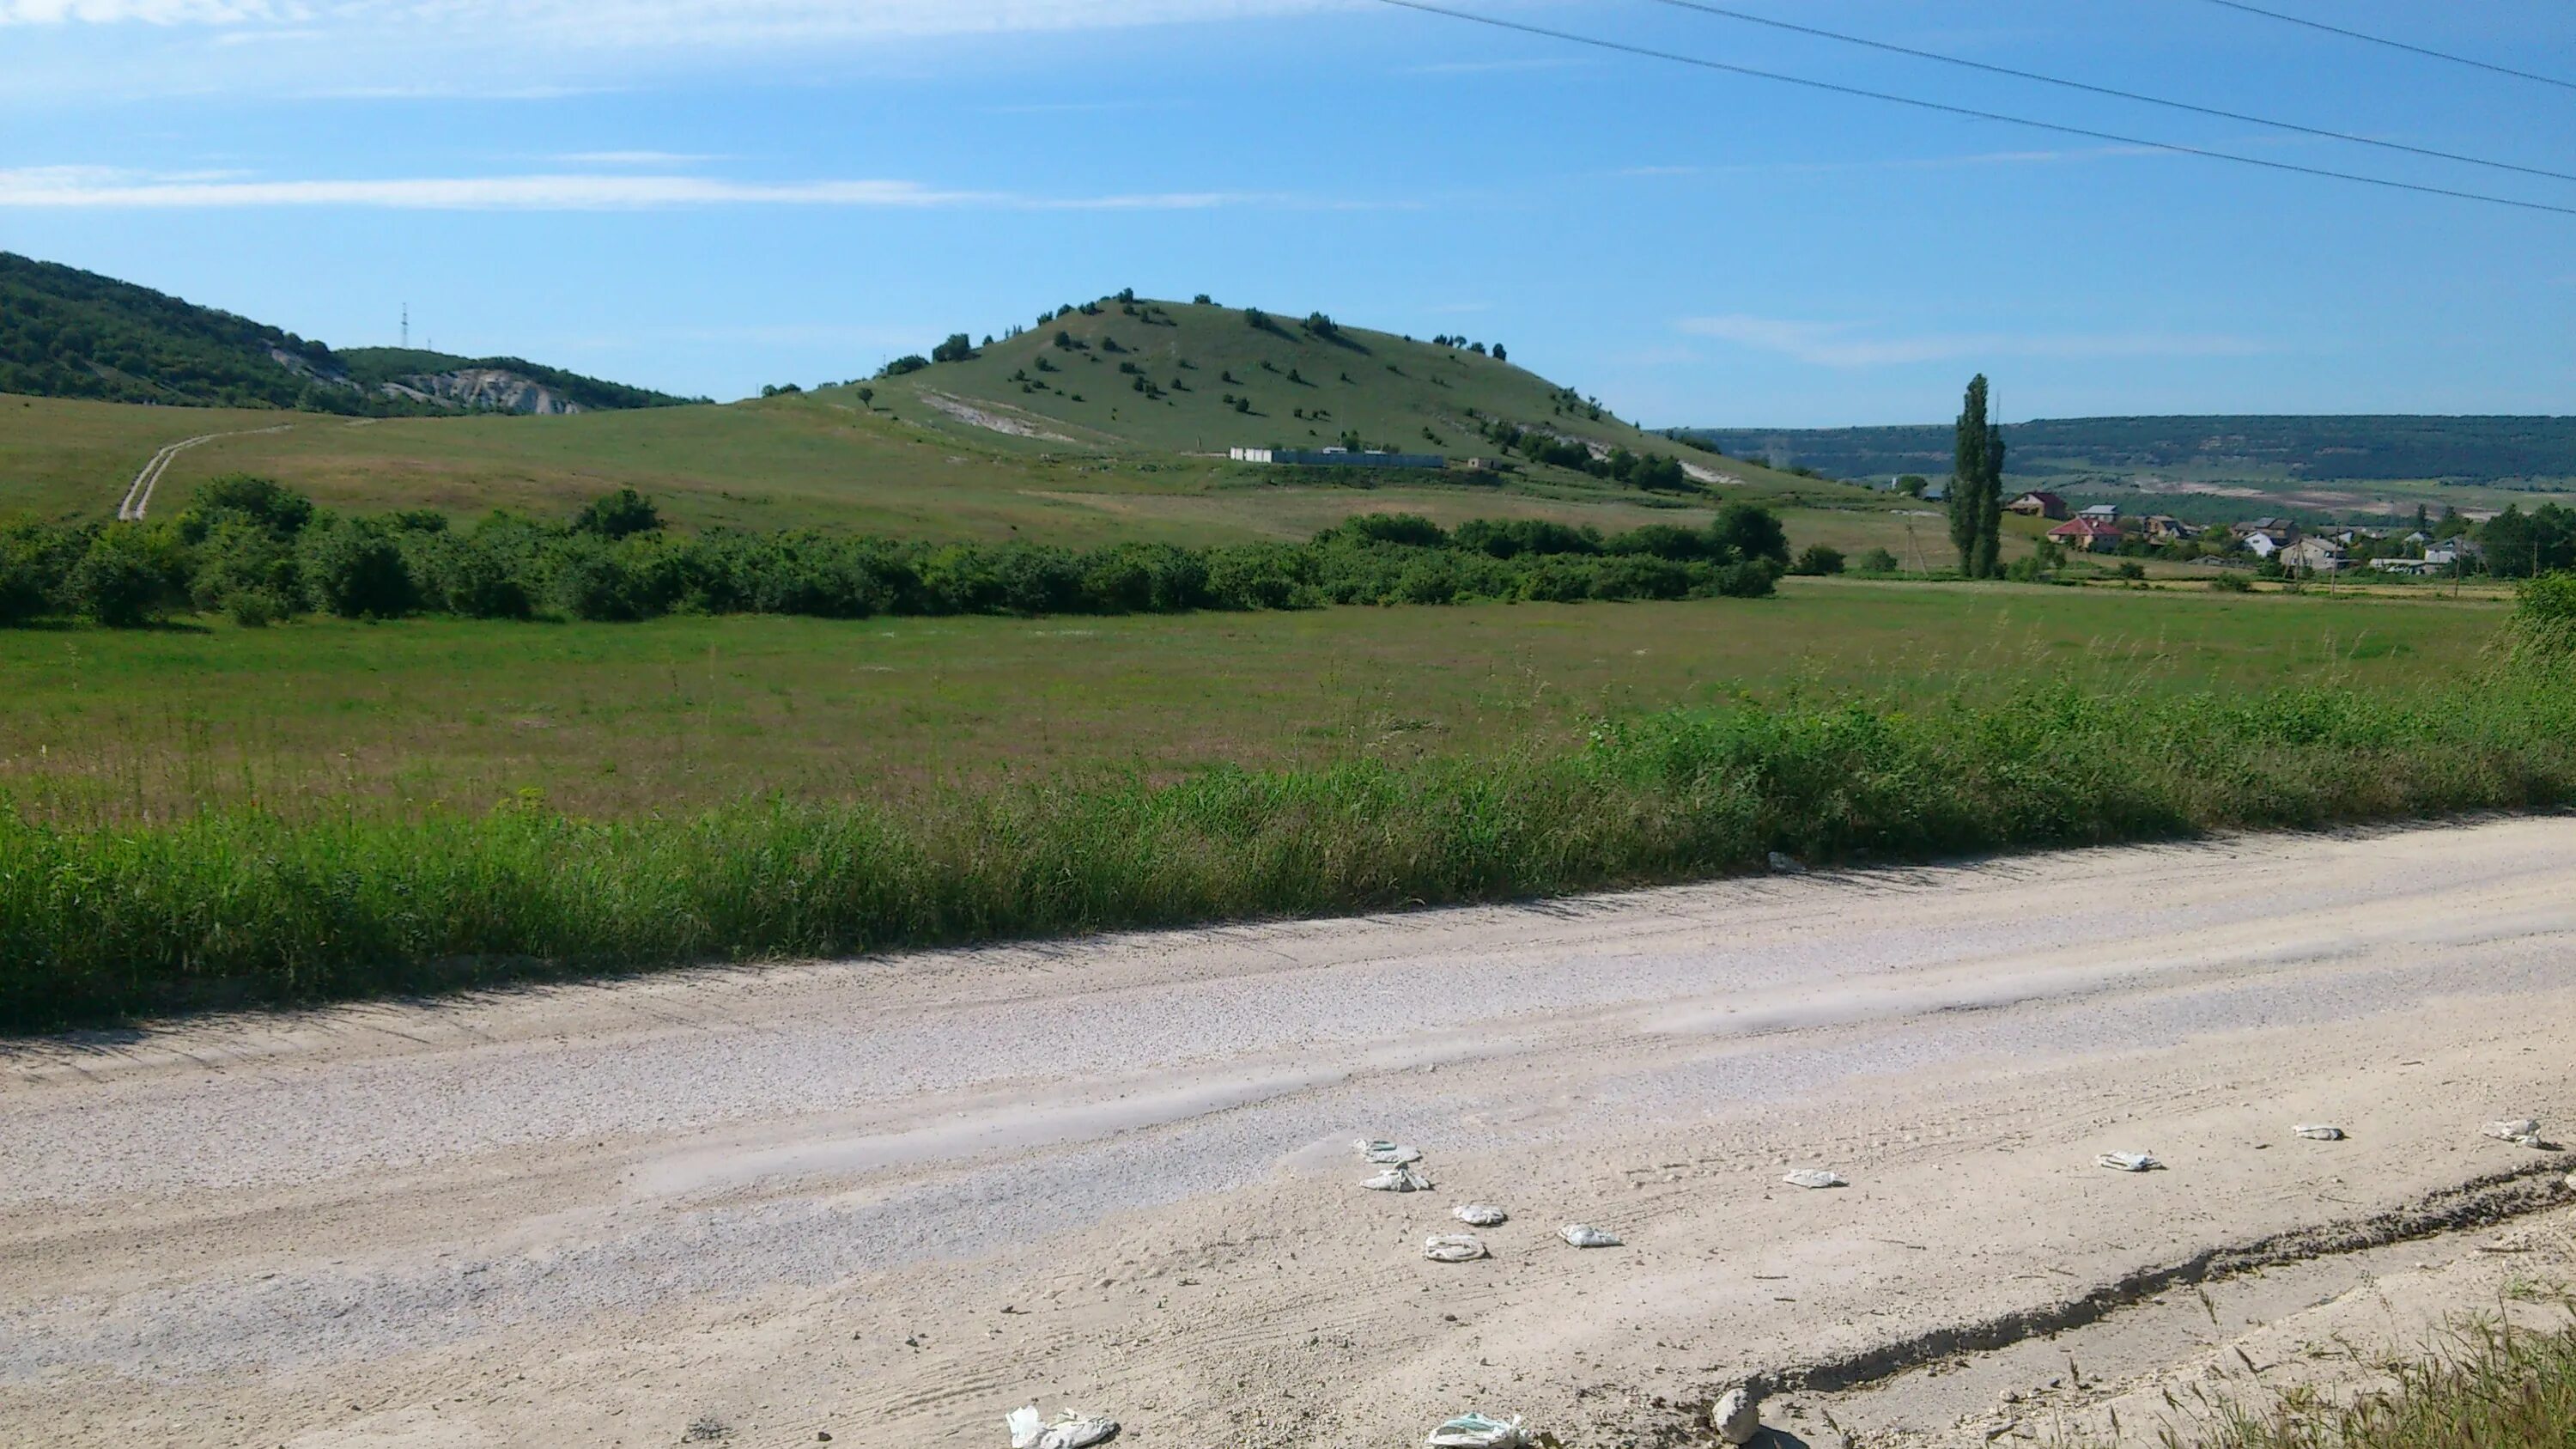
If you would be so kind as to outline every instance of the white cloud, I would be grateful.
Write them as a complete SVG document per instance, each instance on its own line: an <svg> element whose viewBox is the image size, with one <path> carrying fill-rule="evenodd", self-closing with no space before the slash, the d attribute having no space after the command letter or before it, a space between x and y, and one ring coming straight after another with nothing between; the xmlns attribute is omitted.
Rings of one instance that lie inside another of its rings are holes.
<svg viewBox="0 0 2576 1449"><path fill-rule="evenodd" d="M2046 334L1981 332L1955 332L1889 336L1871 335L1858 324L1808 321L1734 314L1681 320L1676 327L1684 333L1785 355L1804 363L1835 368L1862 368L1991 357L2062 359L2240 356L2256 355L2270 350L2260 341L2227 335L2150 332Z"/></svg>
<svg viewBox="0 0 2576 1449"><path fill-rule="evenodd" d="M904 180L824 180L761 182L674 175L569 174L357 180L213 180L124 172L92 167L47 167L0 171L0 208L63 209L181 209L227 207L348 207L429 210L606 210L738 205L768 205L911 209L971 207L1044 211L1197 210L1291 199L1222 192L1154 193L1069 197L934 188Z"/></svg>
<svg viewBox="0 0 2576 1449"><path fill-rule="evenodd" d="M783 40L852 39L1094 29L1239 17L1326 8L1349 0L623 0L218 0L0 0L0 25L299 26L352 35L407 29L546 37L596 47L758 44Z"/></svg>

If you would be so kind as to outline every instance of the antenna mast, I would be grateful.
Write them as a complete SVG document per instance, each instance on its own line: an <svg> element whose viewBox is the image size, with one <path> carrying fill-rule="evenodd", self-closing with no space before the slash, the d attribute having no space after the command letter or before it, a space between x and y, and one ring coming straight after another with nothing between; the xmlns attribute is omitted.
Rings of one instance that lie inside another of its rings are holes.
<svg viewBox="0 0 2576 1449"><path fill-rule="evenodd" d="M401 347L407 351L409 347L408 314L408 306L407 301L402 304L401 323Z"/></svg>

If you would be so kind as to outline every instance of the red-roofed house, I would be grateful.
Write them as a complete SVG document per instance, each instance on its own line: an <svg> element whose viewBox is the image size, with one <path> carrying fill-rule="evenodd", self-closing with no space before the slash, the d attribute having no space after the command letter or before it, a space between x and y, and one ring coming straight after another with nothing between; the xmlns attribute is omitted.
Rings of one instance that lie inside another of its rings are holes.
<svg viewBox="0 0 2576 1449"><path fill-rule="evenodd" d="M2115 523L2108 523L2088 518L2076 518L2049 530L2047 536L2061 545L2081 552L2106 552L2116 550L2123 538L2123 530Z"/></svg>

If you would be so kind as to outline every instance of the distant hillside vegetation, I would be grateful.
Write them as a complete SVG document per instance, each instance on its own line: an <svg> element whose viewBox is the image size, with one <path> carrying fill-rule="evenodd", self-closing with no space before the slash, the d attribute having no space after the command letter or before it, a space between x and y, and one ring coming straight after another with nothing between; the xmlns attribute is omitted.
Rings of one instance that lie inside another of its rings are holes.
<svg viewBox="0 0 2576 1449"><path fill-rule="evenodd" d="M351 414L398 415L464 411L567 412L676 405L691 400L593 379L512 358L471 359L399 349L360 349L342 353L283 330L94 273L0 251L0 393L189 406L268 407Z"/></svg>
<svg viewBox="0 0 2576 1449"><path fill-rule="evenodd" d="M2203 479L2316 482L2563 480L2576 477L2576 417L2302 416L2180 416L2038 420L2008 426L2008 473L2036 479L2091 473L2116 475L2152 472ZM1727 452L1855 479L1913 473L1941 478L1952 466L1952 428L1944 424L1822 430L1690 429L1690 433Z"/></svg>

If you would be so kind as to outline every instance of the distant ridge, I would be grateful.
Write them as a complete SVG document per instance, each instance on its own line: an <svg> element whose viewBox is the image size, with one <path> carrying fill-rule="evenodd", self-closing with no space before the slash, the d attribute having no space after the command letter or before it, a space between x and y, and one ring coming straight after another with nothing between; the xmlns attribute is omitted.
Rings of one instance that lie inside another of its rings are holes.
<svg viewBox="0 0 2576 1449"><path fill-rule="evenodd" d="M595 379L514 358L470 358L405 349L334 349L274 327L95 273L0 251L0 393L186 406L266 407L359 415L433 414L476 411L553 414L680 405L694 400Z"/></svg>
<svg viewBox="0 0 2576 1449"><path fill-rule="evenodd" d="M2008 474L2036 480L2086 474L2174 473L2199 477L2322 483L2414 481L2482 482L2576 480L2576 417L2460 416L2209 415L2036 420L2007 426ZM1952 427L1943 424L1815 430L1695 428L1684 432L1728 453L1848 478L1868 478L1911 473L1945 477L1952 464Z"/></svg>

